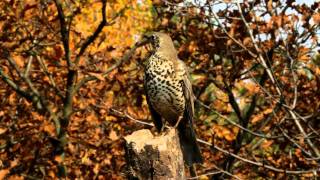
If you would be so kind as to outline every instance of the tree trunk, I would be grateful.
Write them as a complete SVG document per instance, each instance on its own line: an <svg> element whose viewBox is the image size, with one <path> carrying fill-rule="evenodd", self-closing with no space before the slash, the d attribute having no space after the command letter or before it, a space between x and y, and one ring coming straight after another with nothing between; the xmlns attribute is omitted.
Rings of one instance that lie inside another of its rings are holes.
<svg viewBox="0 0 320 180"><path fill-rule="evenodd" d="M180 146L178 135L176 129L171 129L167 132L154 136L148 129L144 129L135 132L125 137L126 154L127 168L127 173L128 179L179 179L185 179L185 174L183 156L181 151Z"/></svg>

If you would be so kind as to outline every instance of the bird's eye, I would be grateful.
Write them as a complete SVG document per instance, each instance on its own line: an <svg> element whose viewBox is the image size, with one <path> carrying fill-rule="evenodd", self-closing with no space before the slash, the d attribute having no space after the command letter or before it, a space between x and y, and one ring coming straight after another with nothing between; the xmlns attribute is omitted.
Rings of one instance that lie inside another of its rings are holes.
<svg viewBox="0 0 320 180"><path fill-rule="evenodd" d="M154 35L151 36L151 37L153 41L156 41L157 39L158 38Z"/></svg>

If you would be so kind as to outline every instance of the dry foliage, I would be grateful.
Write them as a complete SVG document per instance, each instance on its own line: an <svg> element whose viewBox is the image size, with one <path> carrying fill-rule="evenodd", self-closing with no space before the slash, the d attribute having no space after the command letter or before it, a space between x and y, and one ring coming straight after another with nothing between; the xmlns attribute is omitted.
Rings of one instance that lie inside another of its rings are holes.
<svg viewBox="0 0 320 180"><path fill-rule="evenodd" d="M138 129L150 127L136 120L151 121L142 87L143 71L143 62L146 52L134 45L141 33L148 30L165 31L174 39L180 58L184 60L190 68L194 91L197 97L195 124L199 138L215 146L201 145L206 162L197 168L202 180L212 176L228 178L249 179L259 177L268 177L277 179L290 178L294 176L308 178L316 176L319 172L320 146L319 140L320 92L319 18L319 3L299 4L292 0L286 2L269 0L239 3L232 1L195 1L191 3L176 1L123 0L107 2L103 0L54 0L50 1L36 0L17 1L13 0L0 1L0 174L0 179L5 178L17 179L65 176L72 179L81 177L85 179L124 179L124 151L121 138Z"/></svg>

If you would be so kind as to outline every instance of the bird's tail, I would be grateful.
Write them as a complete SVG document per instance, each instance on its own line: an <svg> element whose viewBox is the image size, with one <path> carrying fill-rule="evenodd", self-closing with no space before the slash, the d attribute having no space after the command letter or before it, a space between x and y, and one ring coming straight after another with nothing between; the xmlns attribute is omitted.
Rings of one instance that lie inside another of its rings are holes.
<svg viewBox="0 0 320 180"><path fill-rule="evenodd" d="M196 140L196 135L191 122L181 120L183 121L179 123L178 128L179 137L183 155L184 160L189 167L196 163L202 163L203 161L199 147Z"/></svg>

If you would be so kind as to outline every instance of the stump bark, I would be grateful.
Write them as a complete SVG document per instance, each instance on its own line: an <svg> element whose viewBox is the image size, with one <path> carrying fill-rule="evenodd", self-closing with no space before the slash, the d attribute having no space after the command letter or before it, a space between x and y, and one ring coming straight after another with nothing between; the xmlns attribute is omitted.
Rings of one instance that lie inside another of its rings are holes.
<svg viewBox="0 0 320 180"><path fill-rule="evenodd" d="M178 135L176 129L171 129L167 132L160 135L153 135L148 129L144 129L135 132L125 137L126 156L127 168L127 175L128 179L155 179L153 180L162 179L185 179L185 173L183 157L180 147Z"/></svg>

